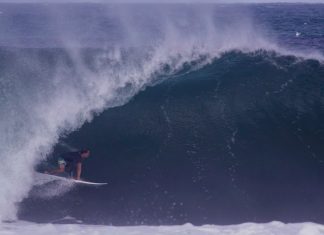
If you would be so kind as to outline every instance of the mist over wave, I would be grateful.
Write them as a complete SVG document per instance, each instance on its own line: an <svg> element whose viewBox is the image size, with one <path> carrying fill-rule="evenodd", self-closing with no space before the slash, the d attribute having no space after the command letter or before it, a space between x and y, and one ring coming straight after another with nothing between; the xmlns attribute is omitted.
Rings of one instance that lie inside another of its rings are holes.
<svg viewBox="0 0 324 235"><path fill-rule="evenodd" d="M0 220L16 218L17 203L26 197L33 184L33 170L39 161L46 158L60 138L79 128L86 122L90 122L95 115L108 108L123 105L140 91L186 69L196 70L211 62L225 52L235 50L250 52L261 49L270 51L275 50L280 53L286 53L265 37L261 29L257 27L247 8L238 7L175 5L94 5L90 4L72 5L21 4L17 5L1 4L0 45L0 105L2 112L0 126L0 176L2 184L0 191ZM316 57L322 57L316 51ZM296 53L299 57L304 53Z"/></svg>

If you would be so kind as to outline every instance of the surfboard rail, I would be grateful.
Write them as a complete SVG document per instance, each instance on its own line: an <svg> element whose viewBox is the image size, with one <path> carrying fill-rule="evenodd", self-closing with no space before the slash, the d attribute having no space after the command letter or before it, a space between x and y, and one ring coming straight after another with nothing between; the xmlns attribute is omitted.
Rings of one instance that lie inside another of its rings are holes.
<svg viewBox="0 0 324 235"><path fill-rule="evenodd" d="M78 180L71 178L50 174L37 172L37 174L41 175L46 177L47 176L52 178L53 179L49 181L56 181L58 180L65 181L77 184L89 185L96 186L100 186L108 184L107 182L94 182L83 180Z"/></svg>

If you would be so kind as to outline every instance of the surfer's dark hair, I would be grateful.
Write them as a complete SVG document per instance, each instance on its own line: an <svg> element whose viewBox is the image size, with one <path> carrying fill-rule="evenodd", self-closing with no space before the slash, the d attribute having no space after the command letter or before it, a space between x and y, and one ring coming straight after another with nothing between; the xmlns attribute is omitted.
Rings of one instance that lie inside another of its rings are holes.
<svg viewBox="0 0 324 235"><path fill-rule="evenodd" d="M81 154L88 153L91 151L88 149L82 149L80 152Z"/></svg>

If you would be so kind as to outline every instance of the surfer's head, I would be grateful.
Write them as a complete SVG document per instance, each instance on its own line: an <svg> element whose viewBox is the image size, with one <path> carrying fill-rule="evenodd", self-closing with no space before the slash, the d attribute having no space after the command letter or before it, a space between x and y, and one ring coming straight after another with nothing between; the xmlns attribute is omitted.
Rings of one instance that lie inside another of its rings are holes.
<svg viewBox="0 0 324 235"><path fill-rule="evenodd" d="M88 158L90 155L90 150L86 149L84 149L80 151L82 159L83 158Z"/></svg>

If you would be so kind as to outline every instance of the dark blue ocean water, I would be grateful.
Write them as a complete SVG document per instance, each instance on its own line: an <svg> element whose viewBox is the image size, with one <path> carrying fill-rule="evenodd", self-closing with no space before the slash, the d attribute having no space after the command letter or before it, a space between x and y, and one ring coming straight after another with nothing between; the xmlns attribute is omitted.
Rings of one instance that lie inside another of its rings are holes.
<svg viewBox="0 0 324 235"><path fill-rule="evenodd" d="M185 46L195 34L206 34L206 21L198 21L202 16L211 14L216 27L214 34L224 38L228 45L244 38L254 39L232 50L221 50L220 55L198 67L206 59L203 55L173 70L175 62L171 62L152 75L154 79L119 106L119 96L111 101L115 106L97 114L75 132L66 131L46 160L42 160L35 168L42 170L47 163L54 163L57 155L72 149L89 148L93 154L83 165L83 177L93 181L108 181L109 185L97 188L79 186L62 195L45 199L32 193L20 204L19 219L41 222L51 222L69 215L86 223L123 225L146 224L231 224L245 222L263 222L277 220L288 222L299 222L310 221L324 223L324 145L324 66L317 56L305 58L295 56L311 52L315 55L324 54L324 5L279 4L231 5L108 5L67 5L1 4L0 41L0 72L4 78L33 77L23 87L4 84L4 95L11 88L13 96L17 89L39 92L38 88L50 97L55 83L48 84L46 80L54 78L63 63L63 73L68 75L67 83L83 89L84 80L80 84L76 78L90 70L99 76L101 68L95 62L100 51L109 51L117 43L122 50L116 57L125 64L108 60L106 66L114 70L131 65L135 68L142 66L143 59L154 60L143 48L152 48L162 38L167 38L169 44L181 39L180 45ZM247 29L251 33L258 32L281 48L299 52L282 55L267 44L256 50L250 50L246 46L255 44L258 36L246 36ZM132 91L132 69L126 74L131 78L123 89L117 90L119 95ZM59 116L66 110L53 105L55 115ZM29 62L34 60L41 61L41 66L35 68ZM88 69L80 69L79 59ZM171 39L164 32L173 32ZM73 50L79 49L76 60ZM211 40L207 43L218 45L216 41ZM35 192L48 190L45 186ZM159 58L166 53L162 49Z"/></svg>

